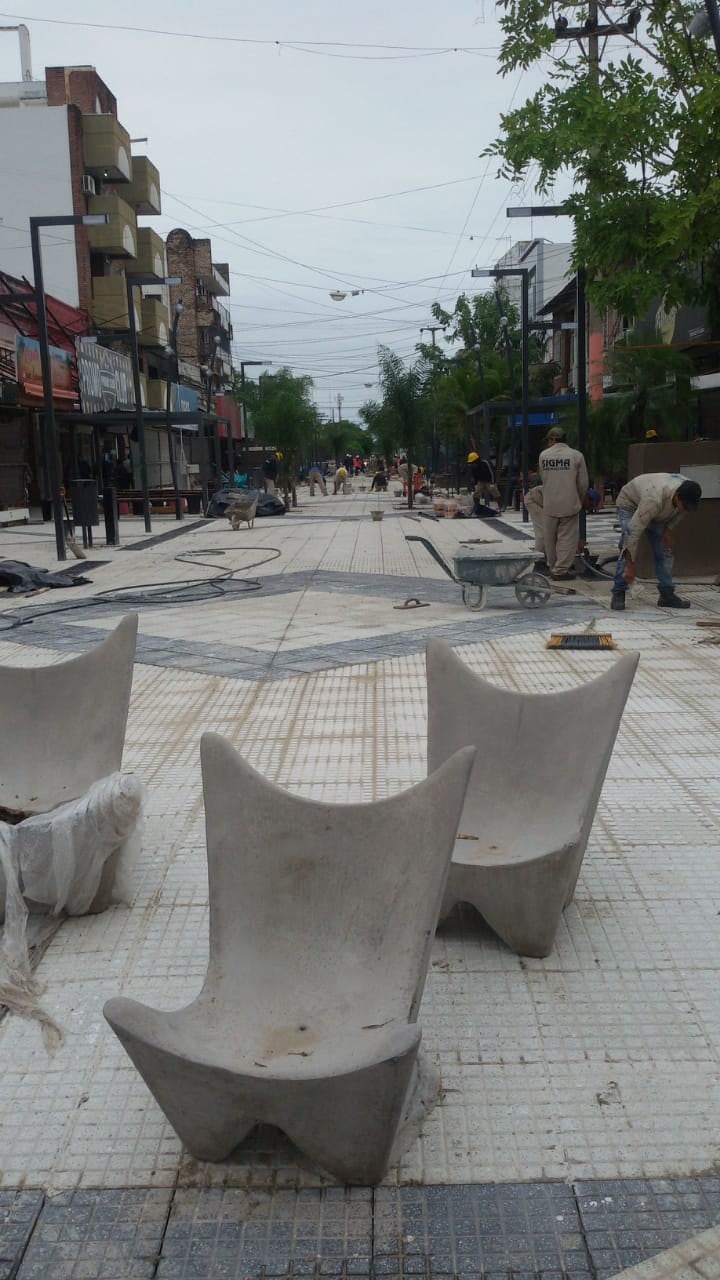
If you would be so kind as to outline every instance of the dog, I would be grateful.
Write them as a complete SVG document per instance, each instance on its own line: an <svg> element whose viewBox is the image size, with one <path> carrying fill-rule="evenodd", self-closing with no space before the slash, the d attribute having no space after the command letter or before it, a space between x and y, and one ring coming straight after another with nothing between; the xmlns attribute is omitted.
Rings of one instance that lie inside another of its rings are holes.
<svg viewBox="0 0 720 1280"><path fill-rule="evenodd" d="M230 503L226 513L232 528L235 532L239 529L241 522L245 522L249 528L254 528L254 521L257 509L257 497L250 503L246 503L236 499Z"/></svg>

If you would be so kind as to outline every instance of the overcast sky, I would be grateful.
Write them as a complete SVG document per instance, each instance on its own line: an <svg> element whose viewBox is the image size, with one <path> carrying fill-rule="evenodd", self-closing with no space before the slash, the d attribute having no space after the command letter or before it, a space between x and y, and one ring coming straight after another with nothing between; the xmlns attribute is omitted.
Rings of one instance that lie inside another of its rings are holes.
<svg viewBox="0 0 720 1280"><path fill-rule="evenodd" d="M24 19L31 32L34 77L42 77L45 65L92 64L118 99L118 116L133 138L148 135L149 141L133 148L158 164L163 188L163 217L150 223L165 235L176 225L212 238L215 260L230 262L235 359L263 359L312 375L321 411L343 395L343 415L354 417L361 402L375 393L376 343L384 341L404 357L410 355L436 299L450 306L459 292L472 289L470 267L492 265L514 240L537 234L556 241L568 238L567 223L507 221L506 204L541 202L530 185L515 189L495 176L497 164L479 155L497 134L500 113L522 102L538 85L537 73L497 74L500 36L492 0L367 0L356 6L344 0L266 0L261 4L224 0L202 5L198 0L123 0L122 5L75 0L62 7L52 0L22 4L15 18L0 12L0 25ZM18 79L18 56L14 36L0 35L0 81ZM192 33L195 38L93 27L92 22ZM349 296L335 303L328 294L338 288ZM356 47L363 43L413 49Z"/></svg>

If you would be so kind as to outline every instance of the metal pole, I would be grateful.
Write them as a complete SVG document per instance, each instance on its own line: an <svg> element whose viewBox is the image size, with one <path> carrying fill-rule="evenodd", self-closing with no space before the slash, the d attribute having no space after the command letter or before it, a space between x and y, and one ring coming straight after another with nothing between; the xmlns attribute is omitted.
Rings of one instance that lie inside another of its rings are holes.
<svg viewBox="0 0 720 1280"><path fill-rule="evenodd" d="M586 296L585 288L586 280L585 269L581 267L577 269L576 282L576 297L577 387L578 450L584 455L586 446L587 428L587 333ZM579 516L579 538L581 545L585 546L587 530L586 510L582 507Z"/></svg>
<svg viewBox="0 0 720 1280"><path fill-rule="evenodd" d="M529 432L529 272L524 270L521 277L522 288L521 321L521 412L522 418L521 433L521 462L523 495L522 508L522 522L528 522L529 516L524 499L529 487L529 442L528 438Z"/></svg>
<svg viewBox="0 0 720 1280"><path fill-rule="evenodd" d="M717 0L705 0L705 5L718 59L720 62L720 14L718 7Z"/></svg>
<svg viewBox="0 0 720 1280"><path fill-rule="evenodd" d="M173 438L170 418L171 406L172 385L168 375L166 390L166 427L171 475L175 498L175 517L178 521L183 519L182 501L179 490ZM179 313L176 314L171 333L171 343L174 353L174 365L176 381L179 385L179 362L177 352L177 331L179 319Z"/></svg>
<svg viewBox="0 0 720 1280"><path fill-rule="evenodd" d="M38 222L31 217L30 224L36 310L41 361L44 402L44 410L42 440L54 517L57 557L59 561L65 561L67 556L65 538L63 505L60 490L60 477L58 464L56 423L54 409L49 341Z"/></svg>
<svg viewBox="0 0 720 1280"><path fill-rule="evenodd" d="M137 329L135 315L132 280L126 275L125 279L128 309L129 327L134 388L136 425L140 457L141 489L145 532L151 532L151 523L145 433L141 386Z"/></svg>

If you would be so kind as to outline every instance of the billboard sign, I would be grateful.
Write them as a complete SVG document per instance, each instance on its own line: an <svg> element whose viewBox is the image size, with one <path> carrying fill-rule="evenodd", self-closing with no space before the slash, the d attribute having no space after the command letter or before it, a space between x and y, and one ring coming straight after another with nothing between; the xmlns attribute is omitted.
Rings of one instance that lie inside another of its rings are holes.
<svg viewBox="0 0 720 1280"><path fill-rule="evenodd" d="M11 326L0 322L0 380L16 382L16 352L15 341L17 330Z"/></svg>
<svg viewBox="0 0 720 1280"><path fill-rule="evenodd" d="M17 380L25 396L40 400L43 396L43 384L40 351L40 345L37 340L21 334L15 334L15 353L17 372ZM54 399L74 402L77 396L72 357L70 352L50 345L51 380Z"/></svg>
<svg viewBox="0 0 720 1280"><path fill-rule="evenodd" d="M171 407L173 412L191 413L197 411L199 407L199 392L194 388L172 382L171 387Z"/></svg>
<svg viewBox="0 0 720 1280"><path fill-rule="evenodd" d="M132 362L128 356L86 340L78 339L76 345L81 407L84 413L98 413L116 410L131 410L135 408Z"/></svg>

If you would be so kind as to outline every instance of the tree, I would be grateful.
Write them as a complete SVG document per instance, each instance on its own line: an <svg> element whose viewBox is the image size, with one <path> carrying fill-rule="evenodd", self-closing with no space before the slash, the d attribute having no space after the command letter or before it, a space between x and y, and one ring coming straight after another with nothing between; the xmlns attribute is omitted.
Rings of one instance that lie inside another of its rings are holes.
<svg viewBox="0 0 720 1280"><path fill-rule="evenodd" d="M286 502L291 491L293 507L297 505L295 483L299 459L311 451L318 427L318 412L309 395L314 382L309 376L294 376L288 368L284 367L271 374L264 374L258 383L246 383L243 394L246 411L251 412L256 436L283 455L280 461L280 479ZM238 397L239 389L237 385L233 393Z"/></svg>
<svg viewBox="0 0 720 1280"><path fill-rule="evenodd" d="M383 429L389 432L391 428L398 443L405 453L408 469L408 508L413 507L413 492L412 475L413 459L419 455L419 450L423 436L430 426L431 416L430 380L427 362L421 358L410 366L405 365L401 358L384 345L378 348L379 385L383 397L376 416L383 424Z"/></svg>
<svg viewBox="0 0 720 1280"><path fill-rule="evenodd" d="M396 452L398 443L397 433L397 422L394 416L385 405L373 400L369 400L362 405L358 414L366 425L367 432L373 443L374 452L385 459L387 465Z"/></svg>
<svg viewBox="0 0 720 1280"><path fill-rule="evenodd" d="M589 297L597 304L629 316L643 315L651 298L664 295L667 306L685 303L708 304L713 321L718 321L720 270L720 171L716 142L720 127L720 78L713 46L688 36L688 22L698 8L697 0L650 0L638 13L640 24L632 36L611 36L599 64L590 61L583 42L576 57L568 53L578 47L555 31L557 11L553 0L502 0L504 37L500 60L502 73L543 62L543 85L525 104L501 117L502 135L488 150L501 158L501 175L514 179L527 175L531 165L538 165L537 189L548 194L558 176L571 180L573 195L563 204L575 219L574 263L587 269ZM588 9L570 2L559 15L573 27L583 27ZM604 0L599 0L599 24L618 21Z"/></svg>
<svg viewBox="0 0 720 1280"><path fill-rule="evenodd" d="M434 406L448 446L451 441L457 446L478 443L468 438L467 413L476 406L494 399L509 399L520 396L521 358L521 335L518 309L510 301L505 287L500 283L493 293L483 293L470 297L464 293L459 296L452 311L444 310L437 302L432 309L434 317L442 327L447 341L462 343L462 349L451 357L426 344L418 347L425 358L433 357L432 370ZM530 334L531 382L531 394L546 394L553 367L543 361L544 341L535 334ZM503 455L504 424L498 432L496 455L499 465Z"/></svg>

